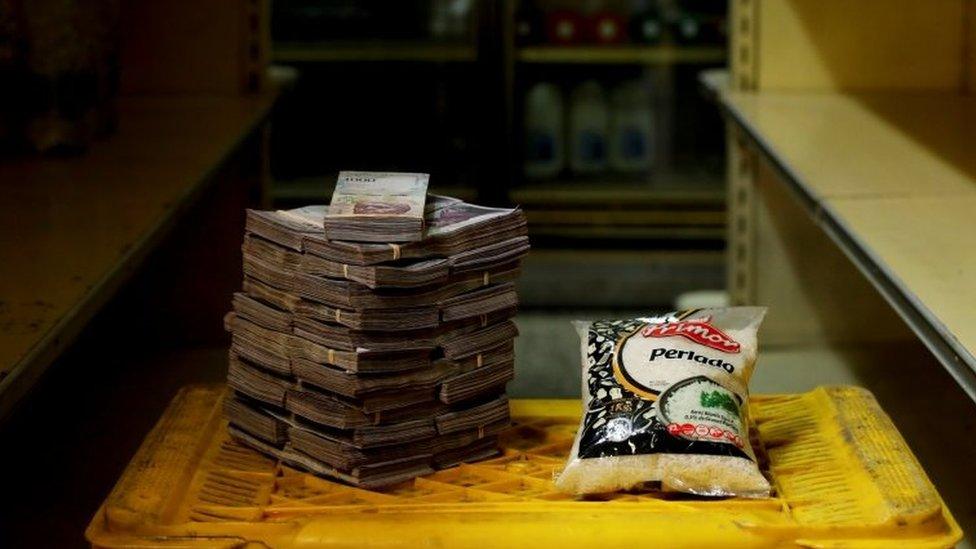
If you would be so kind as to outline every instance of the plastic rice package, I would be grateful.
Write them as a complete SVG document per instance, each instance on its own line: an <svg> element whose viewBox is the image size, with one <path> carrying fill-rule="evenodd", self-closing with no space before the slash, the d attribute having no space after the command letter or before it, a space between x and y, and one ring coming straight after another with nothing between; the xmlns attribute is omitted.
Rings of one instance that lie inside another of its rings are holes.
<svg viewBox="0 0 976 549"><path fill-rule="evenodd" d="M766 497L770 491L769 481L760 472L748 437L748 385L757 358L757 330L767 310L759 306L683 310L662 316L575 323L581 339L584 413L567 464L555 483L559 490L575 494L603 493L660 484L661 489L710 496Z"/></svg>

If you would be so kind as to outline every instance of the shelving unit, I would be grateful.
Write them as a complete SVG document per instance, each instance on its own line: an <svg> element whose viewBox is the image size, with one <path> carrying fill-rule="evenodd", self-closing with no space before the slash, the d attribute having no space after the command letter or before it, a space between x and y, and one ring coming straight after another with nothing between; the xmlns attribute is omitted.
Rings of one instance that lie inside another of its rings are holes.
<svg viewBox="0 0 976 549"><path fill-rule="evenodd" d="M279 42L274 45L272 57L275 62L285 63L334 62L434 62L438 63L471 62L477 59L477 48L468 43L444 43L409 41L393 42L381 41L349 43L297 43Z"/></svg>
<svg viewBox="0 0 976 549"><path fill-rule="evenodd" d="M255 133L267 116L274 101L275 92L251 96L140 96L120 99L120 130L111 138L95 143L85 155L66 159L27 159L0 164L0 188L6 198L0 204L4 238L0 242L0 326L0 417L5 415L122 284L138 269L139 265L210 185L247 138Z"/></svg>
<svg viewBox="0 0 976 549"><path fill-rule="evenodd" d="M564 237L580 240L648 240L694 242L699 241L720 242L724 239L725 221L725 195L721 189L699 185L655 185L615 182L589 183L567 182L529 185L513 190L510 194L512 201L524 208L534 235L541 237Z"/></svg>
<svg viewBox="0 0 976 549"><path fill-rule="evenodd" d="M632 45L630 46L552 46L524 47L517 49L516 60L523 63L570 64L632 64L639 65L685 63L723 63L728 56L724 47L682 46L654 46Z"/></svg>
<svg viewBox="0 0 976 549"><path fill-rule="evenodd" d="M694 247L720 248L725 237L726 215L726 198L724 189L706 178L659 176L658 180L642 181L610 177L597 181L577 181L572 179L527 183L510 189L509 200L525 209L533 236L553 239L561 237L572 240L607 241L637 241L677 242Z"/></svg>
<svg viewBox="0 0 976 549"><path fill-rule="evenodd" d="M274 43L272 58L277 62L296 64L311 75L340 70L354 62L416 63L419 70L459 71L470 69L492 74L477 91L487 109L503 100L504 108L491 115L472 112L471 125L483 138L474 157L482 164L467 187L451 180L435 186L432 192L449 192L460 197L483 202L520 204L527 212L535 234L556 240L562 235L571 240L609 238L617 241L670 239L686 243L707 241L711 249L721 245L723 221L720 214L724 207L720 171L694 168L697 172L680 178L669 172L671 165L655 166L655 172L638 176L608 173L594 180L577 181L569 177L546 182L522 181L517 141L521 130L519 113L524 75L550 71L576 72L618 70L634 72L649 69L667 72L677 65L716 65L726 61L725 47L680 45L668 41L655 45L587 45L561 46L516 44L514 33L519 0L506 0L500 3L477 2L471 14L472 39L454 43L438 43L432 39L305 43L281 41ZM321 199L325 190L316 179L284 174L271 188L272 199L283 205ZM594 213L607 208L614 212L611 216ZM672 123L662 118L661 125Z"/></svg>
<svg viewBox="0 0 976 549"><path fill-rule="evenodd" d="M514 20L519 2L510 0L505 13L508 30L504 50L508 52L508 133L513 137L508 201L522 206L526 211L533 233L554 242L562 238L570 242L589 241L631 242L640 247L672 243L676 246L712 248L719 247L724 239L724 197L720 174L676 165L670 147L661 135L671 137L674 121L670 120L661 101L673 101L674 71L677 66L704 66L725 64L728 53L724 46L676 44L669 40L659 44L632 44L606 45L590 44L556 45L542 44L520 45L514 42ZM654 98L658 128L654 147L655 165L653 170L638 177L609 172L604 175L579 181L572 177L561 177L553 181L533 181L522 177L520 144L522 95L533 79L554 78L577 82L587 75L645 74L654 70L655 84L661 86L661 95Z"/></svg>
<svg viewBox="0 0 976 549"><path fill-rule="evenodd" d="M725 202L725 191L719 187L692 184L682 185L669 184L659 185L629 183L610 180L605 182L583 183L572 181L538 184L513 190L511 196L514 202L521 205L571 205L575 206L602 205L609 203L620 202L635 206L701 206L721 209Z"/></svg>
<svg viewBox="0 0 976 549"><path fill-rule="evenodd" d="M968 465L976 456L971 436L976 398L976 295L972 286L976 265L972 242L976 234L976 161L971 152L976 130L976 1L962 0L923 3L901 0L880 2L733 0L729 26L733 31L729 74L708 73L701 80L726 113L729 238L727 260L728 286L733 303L758 303L770 307L763 329L763 344L794 360L808 360L815 377L832 368L841 383L847 376L876 393L913 447L925 450L918 456L971 537L976 525L976 507L966 487L973 485Z"/></svg>
<svg viewBox="0 0 976 549"><path fill-rule="evenodd" d="M261 0L199 5L188 0L123 2L120 9L121 94L117 102L118 128L111 136L93 141L86 151L67 157L24 156L0 161L0 216L3 228L0 237L0 410L2 421L55 360L190 212L218 190L221 198L208 203L207 220L234 222L251 199L264 191L267 178L266 122L282 85L267 68L267 3ZM210 273L209 299L223 299L217 273ZM226 268L234 268L233 259L220 256L221 250L209 254L227 260ZM75 363L67 368L91 368L98 365ZM187 301L194 301L193 288L185 289Z"/></svg>
<svg viewBox="0 0 976 549"><path fill-rule="evenodd" d="M434 17L444 6L371 4L348 10L302 4L276 6L277 16L271 55L274 62L294 66L301 74L300 83L288 106L278 111L272 137L273 180L269 194L275 206L290 207L325 200L338 171L355 167L362 169L430 172L434 183L431 192L446 192L475 201L488 181L502 181L498 150L502 148L498 129L489 126L501 117L492 115L492 105L498 105L494 79L500 63L486 52L486 44L494 45L495 3L479 1L450 8L454 17L462 18L439 32ZM374 132L375 127L385 128L381 135Z"/></svg>
<svg viewBox="0 0 976 549"><path fill-rule="evenodd" d="M806 95L727 93L721 97L731 117L800 202L810 217L857 267L971 397L976 401L976 329L971 312L976 305L971 273L976 272L976 256L968 242L976 233L976 161L970 153L972 131L976 130L976 97L939 93L918 94Z"/></svg>
<svg viewBox="0 0 976 549"><path fill-rule="evenodd" d="M974 2L966 0L923 6L900 0L888 10L873 14L879 25L878 40L867 44L856 39L864 33L853 22L870 10L829 2L817 7L803 1L788 9L775 2L733 2L734 56L730 79L706 76L729 117L729 179L732 228L729 261L729 287L735 302L779 302L786 313L772 319L771 332L786 343L812 338L828 341L916 337L936 356L970 398L976 400L976 336L969 312L976 303L970 280L976 260L963 240L976 233L970 207L976 196L976 163L970 151L976 125L976 102L969 77L976 44L971 35ZM791 43L794 59L805 60L815 51L822 54L803 75L784 62L776 43ZM801 40L786 39L815 20L836 30L830 37L810 33ZM895 37L911 29L919 38L917 48L905 52ZM877 60L896 51L905 54L899 70ZM789 250L799 241L810 242L801 253ZM852 303L857 315L844 314L844 300ZM766 273L771 264L779 267L776 281ZM878 319L866 325L855 316ZM858 93L842 93L848 87L858 88ZM901 318L909 331L891 318Z"/></svg>
<svg viewBox="0 0 976 549"><path fill-rule="evenodd" d="M466 126L481 136L471 150L480 168L458 182L435 172L433 191L483 203L520 205L528 216L536 250L543 248L572 256L578 246L592 251L611 247L615 261L643 267L623 269L630 278L620 287L639 288L651 271L641 254L650 250L662 252L655 261L667 263L652 275L662 289L654 294L655 305L668 300L668 287L680 292L690 288L717 287L722 276L721 257L725 228L725 197L722 189L720 152L709 167L687 161L682 167L691 168L676 174L671 165L657 164L652 172L637 175L611 172L583 180L568 174L551 181L523 181L517 141L522 131L519 112L526 76L559 73L579 76L609 73L634 76L645 71L676 72L679 65L697 68L726 62L726 48L675 44L602 46L596 45L554 46L517 44L514 33L518 0L475 3L471 24L474 36L459 44L443 44L426 40L305 43L278 41L273 48L273 60L298 66L310 78L319 78L312 86L331 86L331 75L354 69L352 61L377 62L356 71L386 70L428 74L449 74L470 81L474 73L489 75L478 89L464 98L478 106L468 108ZM277 207L292 207L322 200L329 193L327 175L309 177L284 174L272 184L270 195ZM537 272L550 274L549 267L564 269L561 257L549 257ZM618 257L629 252L633 257L628 263ZM282 115L275 132L287 126ZM296 126L306 123L306 113L301 114ZM555 296L543 305L560 305ZM563 291L559 296L574 298L572 291ZM614 274L602 270L594 279ZM675 122L661 118L662 127ZM400 161L399 166L408 166L412 159ZM677 252L686 252L695 257L691 260ZM318 101L322 94L308 94ZM671 86L667 77L661 86ZM344 153L330 150L330 156Z"/></svg>

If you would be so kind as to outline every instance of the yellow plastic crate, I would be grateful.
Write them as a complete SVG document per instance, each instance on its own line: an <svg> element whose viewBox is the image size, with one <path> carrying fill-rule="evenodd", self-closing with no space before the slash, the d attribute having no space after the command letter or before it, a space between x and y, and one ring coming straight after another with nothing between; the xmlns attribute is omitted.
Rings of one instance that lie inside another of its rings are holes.
<svg viewBox="0 0 976 549"><path fill-rule="evenodd" d="M580 411L577 400L513 400L514 426L502 436L504 453L496 459L446 470L382 491L367 491L324 480L279 464L229 439L221 412L222 388L196 385L182 390L148 437L85 532L94 547L276 547L582 547L826 547L949 547L962 538L962 533L912 453L870 393L853 387L821 388L805 394L754 397L751 409L765 464L776 490L775 497L762 500L696 498L679 494L625 493L580 501L555 491L551 480L570 450Z"/></svg>

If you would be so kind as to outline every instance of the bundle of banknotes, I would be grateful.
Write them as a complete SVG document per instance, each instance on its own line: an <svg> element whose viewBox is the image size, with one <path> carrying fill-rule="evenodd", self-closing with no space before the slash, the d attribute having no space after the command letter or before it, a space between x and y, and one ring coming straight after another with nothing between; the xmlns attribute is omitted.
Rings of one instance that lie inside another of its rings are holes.
<svg viewBox="0 0 976 549"><path fill-rule="evenodd" d="M428 174L410 173L340 172L329 209L324 221L326 237L332 240L340 240L374 242L410 242L423 240L423 218L425 199L429 178Z"/></svg>
<svg viewBox="0 0 976 549"><path fill-rule="evenodd" d="M234 437L293 466L363 487L382 487L463 462L485 458L497 454L497 434L510 423L505 387L514 375L513 339L519 334L513 320L518 301L513 283L529 247L525 219L520 210L481 207L448 197L429 195L422 197L422 238L393 237L385 216L376 229L387 241L361 235L372 226L367 219L341 220L349 232L336 233L330 222L332 207L314 206L285 211L248 211L243 245L244 281L224 322L232 337L228 376L230 394L225 411ZM401 195L373 189L369 201L399 200ZM357 174L358 178L372 178L381 185L386 174ZM378 205L370 210L398 211ZM342 205L350 200L345 190Z"/></svg>

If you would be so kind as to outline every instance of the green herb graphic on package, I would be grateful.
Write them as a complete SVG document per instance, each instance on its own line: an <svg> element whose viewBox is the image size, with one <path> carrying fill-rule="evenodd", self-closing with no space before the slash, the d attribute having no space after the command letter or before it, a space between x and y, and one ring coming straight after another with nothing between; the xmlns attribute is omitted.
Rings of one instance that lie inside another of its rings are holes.
<svg viewBox="0 0 976 549"><path fill-rule="evenodd" d="M735 415L739 415L739 408L732 397L727 394L716 391L706 391L701 393L700 398L700 402L701 406L708 408L720 407Z"/></svg>

